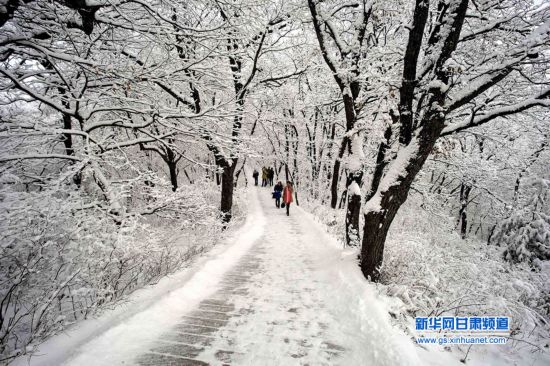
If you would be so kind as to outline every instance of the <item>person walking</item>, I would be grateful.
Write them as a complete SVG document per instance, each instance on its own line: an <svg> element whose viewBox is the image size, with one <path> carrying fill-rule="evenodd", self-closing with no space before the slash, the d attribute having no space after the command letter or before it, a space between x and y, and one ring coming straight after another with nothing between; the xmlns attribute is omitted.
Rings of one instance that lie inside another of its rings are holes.
<svg viewBox="0 0 550 366"><path fill-rule="evenodd" d="M282 182L279 181L274 187L273 198L275 199L275 203L277 208L280 208L282 192L284 188Z"/></svg>
<svg viewBox="0 0 550 366"><path fill-rule="evenodd" d="M253 177L255 182L255 186L258 186L258 183L259 173L255 168L253 172Z"/></svg>
<svg viewBox="0 0 550 366"><path fill-rule="evenodd" d="M283 190L283 202L286 207L286 211L288 217L289 215L289 209L290 205L293 201L293 187L291 182L287 180L287 183Z"/></svg>
<svg viewBox="0 0 550 366"><path fill-rule="evenodd" d="M264 166L262 169L262 187L266 187L267 185L267 168Z"/></svg>
<svg viewBox="0 0 550 366"><path fill-rule="evenodd" d="M271 167L269 167L268 170L268 177L269 185L272 186L273 186L274 176L274 169Z"/></svg>

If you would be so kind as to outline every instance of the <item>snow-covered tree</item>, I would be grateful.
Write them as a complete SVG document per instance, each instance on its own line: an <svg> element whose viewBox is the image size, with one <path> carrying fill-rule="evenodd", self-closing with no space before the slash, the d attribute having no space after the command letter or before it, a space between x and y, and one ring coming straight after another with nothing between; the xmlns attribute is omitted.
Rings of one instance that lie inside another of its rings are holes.
<svg viewBox="0 0 550 366"><path fill-rule="evenodd" d="M528 2L509 2L504 4L485 3L481 6L470 4L467 0L443 2L433 6L427 1L419 0L414 6L408 38L403 55L399 62L401 73L398 101L395 106L399 113L394 123L400 128L391 156L387 156L387 167L379 183L372 188L376 192L365 206L361 267L366 276L377 279L383 256L384 242L393 218L406 199L412 183L440 138L470 128L538 106L548 106L550 93L544 71L548 61L544 51L550 40L550 31L546 7L533 6ZM480 58L479 48L487 50ZM486 48L487 43L491 44L491 49Z"/></svg>

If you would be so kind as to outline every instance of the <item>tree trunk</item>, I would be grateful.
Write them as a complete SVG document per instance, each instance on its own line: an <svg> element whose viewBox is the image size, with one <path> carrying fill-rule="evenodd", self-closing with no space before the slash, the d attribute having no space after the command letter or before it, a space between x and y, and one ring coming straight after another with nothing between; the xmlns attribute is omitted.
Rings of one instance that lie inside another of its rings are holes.
<svg viewBox="0 0 550 366"><path fill-rule="evenodd" d="M296 191L300 184L300 178L298 164L298 150L299 146L298 141L298 132L296 127L293 123L292 127L293 129L293 140L294 138L293 147L294 152L293 161L293 175L292 173L294 190ZM296 195L296 200L297 198L297 193ZM298 205L298 202L295 203Z"/></svg>
<svg viewBox="0 0 550 366"><path fill-rule="evenodd" d="M443 128L444 122L443 116L434 111L432 116L427 116L424 126L409 145L400 149L394 163L389 167L388 174L383 178L376 194L369 200L364 218L363 235L361 253L361 270L365 276L376 282L380 277L380 268L382 264L385 240L391 224L402 204L406 201L411 184L426 160Z"/></svg>
<svg viewBox="0 0 550 366"><path fill-rule="evenodd" d="M231 220L232 216L233 191L234 189L234 172L237 161L236 162L236 158L232 165L224 164L223 169L221 176L221 206L222 222L227 223Z"/></svg>
<svg viewBox="0 0 550 366"><path fill-rule="evenodd" d="M385 241L392 221L400 205L396 202L391 204L391 212L390 207L380 210L368 211L364 216L364 225L363 240L361 252L361 261L360 265L363 273L366 277L375 282L379 281L380 275L380 268L382 264Z"/></svg>
<svg viewBox="0 0 550 366"><path fill-rule="evenodd" d="M342 193L340 198L340 202L338 206L338 209L342 209L346 207L345 206L347 198L347 192L349 191L346 189L348 188L344 189ZM346 183L346 187L348 186Z"/></svg>
<svg viewBox="0 0 550 366"><path fill-rule="evenodd" d="M178 182L177 178L178 178L177 166L177 162L171 161L169 162L167 162L167 163L169 170L170 179L172 186L172 191L174 192L177 190L178 186Z"/></svg>
<svg viewBox="0 0 550 366"><path fill-rule="evenodd" d="M194 182L192 178L191 178L186 170L187 169L183 169L183 171L188 180L190 184L194 184Z"/></svg>
<svg viewBox="0 0 550 366"><path fill-rule="evenodd" d="M235 187L237 187L239 178L242 171L244 171L244 167L246 163L246 158L245 158L242 164L240 169L235 173L235 184L234 182ZM244 175L243 175L245 183L245 186L247 186L247 178L246 171Z"/></svg>
<svg viewBox="0 0 550 366"><path fill-rule="evenodd" d="M169 169L169 173L170 179L172 186L172 191L175 192L178 187L178 175L177 164L179 160L176 153L170 147L166 146L165 149L165 155L162 156ZM174 141L170 140L168 141L171 143Z"/></svg>
<svg viewBox="0 0 550 366"><path fill-rule="evenodd" d="M72 136L70 133L67 133L63 134L63 142L65 147L65 151L67 155L72 156L74 155L74 152L72 140ZM63 128L66 130L71 130L72 128L71 120L71 116L67 114L63 114Z"/></svg>
<svg viewBox="0 0 550 366"><path fill-rule="evenodd" d="M361 194L359 190L362 185L362 179L363 173L361 165L353 164L358 166L351 167L347 177L347 199L348 203L346 213L346 245L351 246L359 246L359 219L361 204ZM346 131L348 133L354 129L357 119L357 112L355 106L355 99L359 92L358 83L351 83L350 88L351 94L343 91L343 97L346 120ZM348 154L355 160L361 157L352 155L357 154L363 149L363 142L362 135L354 135L353 138L346 135L344 145L344 151L347 144ZM350 185L358 186L350 191ZM360 146L353 146L357 144Z"/></svg>
<svg viewBox="0 0 550 366"><path fill-rule="evenodd" d="M491 240L494 234L494 232L496 228L497 224L494 224L491 229L489 233L489 235L487 241L487 245L491 244ZM497 244L498 246L498 243Z"/></svg>
<svg viewBox="0 0 550 366"><path fill-rule="evenodd" d="M348 138L344 137L340 146L337 157L334 164L332 177L331 188L331 208L336 209L337 204L338 200L338 183L340 178L339 173L340 175L341 160L343 157L345 151L348 144Z"/></svg>
<svg viewBox="0 0 550 366"><path fill-rule="evenodd" d="M377 154L375 171L374 171L371 183L370 189L366 196L366 201L370 200L374 195L378 189L380 181L383 175L384 170L387 164L386 161L386 153L390 146L391 132L391 126L387 126L384 136L384 140L380 143L378 152Z"/></svg>
<svg viewBox="0 0 550 366"><path fill-rule="evenodd" d="M353 247L357 247L360 245L359 238L360 240L359 229L359 222L362 199L361 193L357 191L362 186L363 171L357 172L349 172L347 179L347 202L346 219L345 223L346 227L346 245ZM352 185L356 187L352 189Z"/></svg>
<svg viewBox="0 0 550 366"><path fill-rule="evenodd" d="M73 143L72 135L69 133L63 133L63 143L65 147L65 153L70 156L74 156L75 152L74 150ZM72 123L71 116L67 114L63 114L62 121L63 119L63 128L66 130L72 130ZM81 171L77 171L73 177L73 181L79 188L82 183L82 178ZM63 101L63 106L69 109L70 104L66 101Z"/></svg>
<svg viewBox="0 0 550 366"><path fill-rule="evenodd" d="M332 209L336 209L338 198L338 182L339 178L340 162L340 158L337 158L334 164L332 176L331 189L331 204L330 204Z"/></svg>
<svg viewBox="0 0 550 366"><path fill-rule="evenodd" d="M346 242L348 246L355 247L359 247L359 221L361 205L361 195L351 194L350 193L348 201L348 208L346 214Z"/></svg>
<svg viewBox="0 0 550 366"><path fill-rule="evenodd" d="M467 230L467 214L466 212L469 201L469 196L472 188L473 187L467 184L463 183L462 182L460 192L460 201L461 207L459 211L459 218L461 238L464 239L466 238Z"/></svg>

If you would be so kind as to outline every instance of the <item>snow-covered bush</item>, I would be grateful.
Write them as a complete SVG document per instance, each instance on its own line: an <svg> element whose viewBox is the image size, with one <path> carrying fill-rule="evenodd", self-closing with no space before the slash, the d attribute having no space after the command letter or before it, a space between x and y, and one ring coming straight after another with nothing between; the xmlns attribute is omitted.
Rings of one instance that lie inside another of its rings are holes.
<svg viewBox="0 0 550 366"><path fill-rule="evenodd" d="M190 259L211 247L219 237L222 229L218 217L216 186L208 183L184 186L176 192L172 192L169 182L153 176L149 178L154 184L148 187L147 200L135 200L131 210L123 215L115 215L102 201L69 183L54 184L47 182L28 190L14 174L5 174L0 185L0 271L2 275L0 279L0 352L4 360L31 350L30 346L63 329L71 323L86 317L107 306L111 306L139 287L152 283L181 267ZM122 193L125 187L119 187Z"/></svg>
<svg viewBox="0 0 550 366"><path fill-rule="evenodd" d="M541 260L550 260L550 216L543 213L531 213L519 212L501 222L498 229L495 233L493 242L507 248L504 253L504 257L508 260L514 262L519 262L528 261L536 264Z"/></svg>
<svg viewBox="0 0 550 366"><path fill-rule="evenodd" d="M454 316L500 315L512 317L510 341L507 347L515 349L526 346L536 350L545 349L550 331L550 315L547 302L550 291L550 266L548 262L543 264L540 271L533 271L527 263L510 263L504 259L502 247L487 245L485 241L477 238L462 239L454 227L454 218L444 216L434 217L434 213L420 209L422 197L414 194L396 219L394 228L389 233L379 291L389 296L388 302L397 323L406 331L414 335L414 316Z"/></svg>
<svg viewBox="0 0 550 366"><path fill-rule="evenodd" d="M525 206L525 207L512 213L509 217L501 221L496 228L493 236L491 242L497 245L505 248L504 255L505 259L511 262L528 262L538 268L540 268L540 260L550 260L550 216L541 210L544 208L544 198L547 194L550 185L550 181L543 179L537 179L531 184L535 188L535 192Z"/></svg>

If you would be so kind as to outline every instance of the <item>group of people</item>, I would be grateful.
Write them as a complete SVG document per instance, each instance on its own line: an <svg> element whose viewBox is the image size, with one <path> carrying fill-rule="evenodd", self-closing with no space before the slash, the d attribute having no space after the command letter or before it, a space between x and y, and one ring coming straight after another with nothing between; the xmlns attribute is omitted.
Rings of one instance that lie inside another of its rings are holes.
<svg viewBox="0 0 550 366"><path fill-rule="evenodd" d="M276 207L279 208L286 208L286 213L289 217L289 211L290 205L293 201L293 186L292 182L288 181L284 187L282 181L278 181L275 185L273 189L272 196L274 198ZM262 170L262 187L273 186L273 181L275 173L274 169L270 167L269 168L263 167ZM254 168L253 177L255 181L255 186L258 186L259 172Z"/></svg>
<svg viewBox="0 0 550 366"><path fill-rule="evenodd" d="M284 187L280 180L275 186L272 196L275 200L275 204L277 208L286 208L286 213L289 217L289 211L290 205L293 201L293 187L292 182L288 181ZM282 203L280 202L282 197Z"/></svg>
<svg viewBox="0 0 550 366"><path fill-rule="evenodd" d="M274 180L275 170L271 167L264 167L266 166L262 167L262 174L261 172L262 180L262 187L271 186L273 186ZM253 173L253 176L255 180L255 186L258 186L258 181L259 175L260 173L255 169Z"/></svg>

